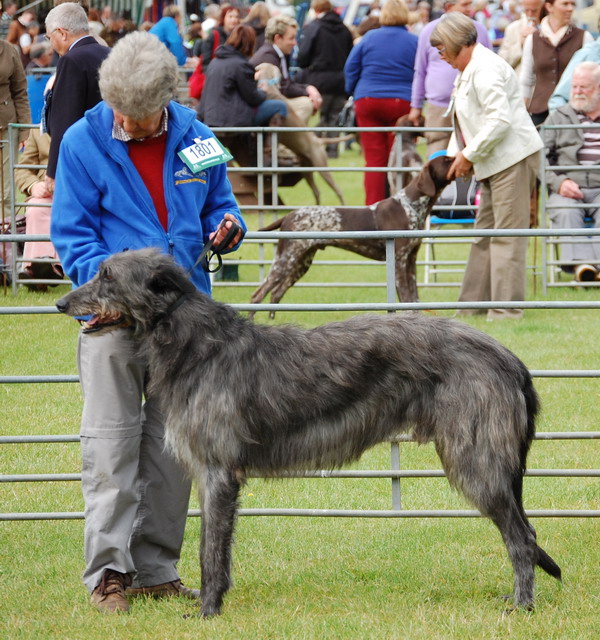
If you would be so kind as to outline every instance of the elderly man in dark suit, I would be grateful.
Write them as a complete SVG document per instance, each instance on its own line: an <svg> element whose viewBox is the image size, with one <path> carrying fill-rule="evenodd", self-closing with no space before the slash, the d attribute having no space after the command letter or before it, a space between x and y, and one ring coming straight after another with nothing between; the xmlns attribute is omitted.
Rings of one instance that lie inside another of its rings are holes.
<svg viewBox="0 0 600 640"><path fill-rule="evenodd" d="M84 9L78 4L69 2L56 7L49 12L45 21L47 37L60 57L53 89L46 106L46 122L51 141L46 180L49 189L53 191L60 144L66 130L84 115L85 111L95 106L101 99L98 83L98 70L102 62L110 52L109 48L101 45L89 34L88 19Z"/></svg>

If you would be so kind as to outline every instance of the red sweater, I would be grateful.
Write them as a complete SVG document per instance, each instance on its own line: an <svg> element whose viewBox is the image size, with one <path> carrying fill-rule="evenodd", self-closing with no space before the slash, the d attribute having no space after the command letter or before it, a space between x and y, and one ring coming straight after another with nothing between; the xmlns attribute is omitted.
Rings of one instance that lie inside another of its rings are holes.
<svg viewBox="0 0 600 640"><path fill-rule="evenodd" d="M140 141L133 140L128 143L129 156L140 175L152 198L159 220L166 232L168 228L168 211L165 200L163 175L164 159L167 135L165 134Z"/></svg>

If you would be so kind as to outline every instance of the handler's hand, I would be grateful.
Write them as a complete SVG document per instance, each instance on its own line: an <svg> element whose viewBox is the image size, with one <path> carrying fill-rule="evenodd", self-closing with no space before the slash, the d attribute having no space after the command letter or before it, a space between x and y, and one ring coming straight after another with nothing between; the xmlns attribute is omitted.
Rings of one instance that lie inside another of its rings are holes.
<svg viewBox="0 0 600 640"><path fill-rule="evenodd" d="M580 188L577 183L567 177L560 185L558 193L562 196L567 198L576 199L583 199L584 196Z"/></svg>
<svg viewBox="0 0 600 640"><path fill-rule="evenodd" d="M222 242L223 242L234 221L237 225L241 224L233 214L227 213L224 215L225 225L220 226L218 230L210 234L210 239L213 240L215 246L217 246ZM243 237L243 232L241 228L234 238L225 249L231 249L241 241Z"/></svg>
<svg viewBox="0 0 600 640"><path fill-rule="evenodd" d="M470 174L472 171L473 164L466 158L460 150L456 155L452 164L448 172L447 177L450 180L457 178L464 177Z"/></svg>
<svg viewBox="0 0 600 640"><path fill-rule="evenodd" d="M52 197L52 192L49 191L45 181L38 181L31 186L30 191L30 195L35 198L48 198Z"/></svg>
<svg viewBox="0 0 600 640"><path fill-rule="evenodd" d="M409 112L408 116L408 120L416 127L421 126L420 117L421 119L422 110L418 108L412 107Z"/></svg>
<svg viewBox="0 0 600 640"><path fill-rule="evenodd" d="M51 194L55 193L54 192L55 183L55 179L50 177L46 175L44 180L48 191Z"/></svg>
<svg viewBox="0 0 600 640"><path fill-rule="evenodd" d="M317 88L311 85L307 85L306 89L308 96L313 104L313 108L315 113L321 108L322 104L322 97L320 93Z"/></svg>

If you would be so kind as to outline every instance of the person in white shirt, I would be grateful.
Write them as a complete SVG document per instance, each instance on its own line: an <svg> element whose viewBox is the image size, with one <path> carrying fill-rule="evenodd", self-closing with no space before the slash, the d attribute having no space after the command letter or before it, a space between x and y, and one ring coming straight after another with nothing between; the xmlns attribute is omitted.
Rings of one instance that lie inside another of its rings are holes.
<svg viewBox="0 0 600 640"><path fill-rule="evenodd" d="M451 12L433 31L430 40L445 61L458 70L452 104L454 132L447 153L455 158L447 177L465 177L473 171L481 186L480 209L474 226L479 229L520 229L529 227L530 198L535 185L543 143L524 106L515 72L506 61L477 42L477 33L472 20L459 12ZM461 302L486 301L520 301L525 300L527 237L485 237L475 239L469 257L459 298ZM488 309L488 320L522 316L522 309ZM465 310L466 314L482 313L486 310Z"/></svg>
<svg viewBox="0 0 600 640"><path fill-rule="evenodd" d="M512 22L506 27L500 48L498 54L510 64L519 76L523 50L524 40L537 29L541 18L543 0L522 0L521 5L522 13L518 19Z"/></svg>

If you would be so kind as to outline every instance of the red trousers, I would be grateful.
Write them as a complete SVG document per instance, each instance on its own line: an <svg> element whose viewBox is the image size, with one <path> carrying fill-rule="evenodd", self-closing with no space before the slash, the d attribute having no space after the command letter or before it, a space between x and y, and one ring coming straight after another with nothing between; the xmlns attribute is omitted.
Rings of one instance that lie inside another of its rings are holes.
<svg viewBox="0 0 600 640"><path fill-rule="evenodd" d="M394 126L398 118L409 113L410 109L410 102L399 98L374 98L366 97L355 101L355 113L358 127L383 127ZM392 132L362 132L360 138L367 167L387 167L390 153L392 148L394 136ZM367 206L386 198L386 189L387 177L386 172L365 172L364 181L366 201Z"/></svg>

